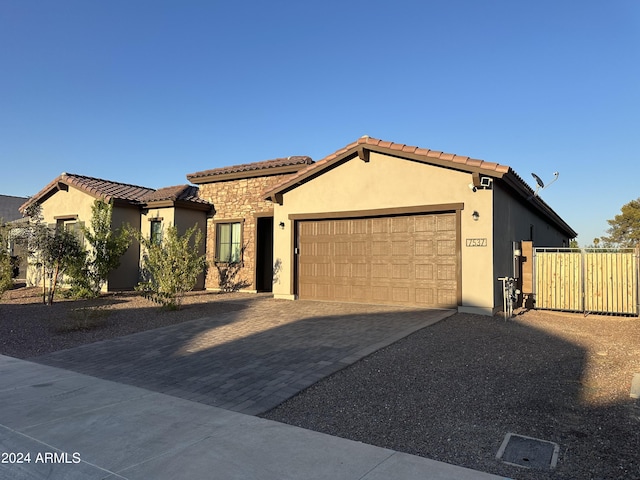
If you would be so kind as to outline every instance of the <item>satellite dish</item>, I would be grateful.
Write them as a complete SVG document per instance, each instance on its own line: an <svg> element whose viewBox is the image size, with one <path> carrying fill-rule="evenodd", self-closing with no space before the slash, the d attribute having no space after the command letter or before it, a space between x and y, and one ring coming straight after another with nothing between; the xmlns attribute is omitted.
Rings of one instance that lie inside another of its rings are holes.
<svg viewBox="0 0 640 480"><path fill-rule="evenodd" d="M539 176L534 173L531 173L537 184L537 187L535 191L533 196L537 196L539 191L544 189L553 183L557 180L559 176L559 172L555 171L557 172L554 172L554 179L545 186L544 182L542 180Z"/></svg>
<svg viewBox="0 0 640 480"><path fill-rule="evenodd" d="M539 176L534 173L531 174L536 181L537 184L539 188L544 188L544 183Z"/></svg>

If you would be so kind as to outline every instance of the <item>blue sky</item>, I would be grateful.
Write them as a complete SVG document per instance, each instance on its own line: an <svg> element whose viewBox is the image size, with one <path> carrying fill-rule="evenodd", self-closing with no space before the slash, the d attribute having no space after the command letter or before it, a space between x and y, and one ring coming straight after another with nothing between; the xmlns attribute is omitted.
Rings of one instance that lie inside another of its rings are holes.
<svg viewBox="0 0 640 480"><path fill-rule="evenodd" d="M0 195L31 196L63 171L157 188L184 183L189 172L292 155L308 155L318 160L364 135L509 165L533 186L532 171L548 182L558 170L560 179L540 194L578 233L581 245L606 232L608 220L628 201L640 197L640 4L637 0L585 1L444 0L430 1L259 1L73 0L0 0Z"/></svg>

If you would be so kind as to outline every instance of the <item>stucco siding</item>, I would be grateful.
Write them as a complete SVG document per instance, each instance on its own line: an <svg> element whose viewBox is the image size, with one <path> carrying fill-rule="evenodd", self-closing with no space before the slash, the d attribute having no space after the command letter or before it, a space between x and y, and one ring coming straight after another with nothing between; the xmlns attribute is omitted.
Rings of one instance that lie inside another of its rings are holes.
<svg viewBox="0 0 640 480"><path fill-rule="evenodd" d="M129 248L121 258L119 267L109 274L106 287L108 291L121 290L131 290L138 284L138 268L140 252L140 245L135 239L131 244ZM136 207L132 207L114 206L112 217L112 228L122 228L125 224L135 229L140 229L140 210Z"/></svg>
<svg viewBox="0 0 640 480"><path fill-rule="evenodd" d="M513 276L513 242L533 241L535 245L557 247L568 246L569 239L567 234L563 232L551 222L535 211L531 205L527 205L526 200L511 194L508 188L500 182L496 182L493 189L494 195L494 265L495 277L493 281L495 289L494 301L496 306L502 305L502 298L501 285L497 278L503 276Z"/></svg>
<svg viewBox="0 0 640 480"><path fill-rule="evenodd" d="M274 261L280 268L274 286L274 296L282 298L294 298L294 220L289 216L305 215L322 219L326 213L345 212L361 212L419 207L425 207L425 211L449 210L451 205L462 205L460 212L459 264L462 294L461 304L471 308L488 309L493 308L492 271L492 194L490 190L480 190L473 192L469 187L473 177L470 173L429 165L371 151L369 162L365 162L356 157L327 170L317 177L283 194L283 204L275 206L274 225L284 222L285 228L275 228L274 249ZM472 247L467 245L466 239L481 239ZM478 211L478 220L474 220L471 214Z"/></svg>
<svg viewBox="0 0 640 480"><path fill-rule="evenodd" d="M83 223L85 227L90 228L92 215L92 207L96 198L69 185L68 190L58 190L43 200L41 204L44 223L51 225L56 224L57 220L74 219ZM132 289L136 285L138 277L138 269L139 247L135 241L121 259L121 266L109 275L105 289L114 290ZM140 228L140 214L137 208L115 206L112 215L112 226L117 227L128 224L135 228ZM28 274L28 283L33 284L40 282L37 273L32 272Z"/></svg>

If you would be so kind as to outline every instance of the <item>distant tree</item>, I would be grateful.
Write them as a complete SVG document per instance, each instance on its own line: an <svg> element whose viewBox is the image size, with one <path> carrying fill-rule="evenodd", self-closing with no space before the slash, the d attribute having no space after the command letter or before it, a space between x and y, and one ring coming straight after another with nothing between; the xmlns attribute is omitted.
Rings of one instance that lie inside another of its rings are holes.
<svg viewBox="0 0 640 480"><path fill-rule="evenodd" d="M630 247L634 247L640 244L640 198L623 205L621 209L621 213L617 215L612 219L607 221L610 227L607 231L608 235L601 237L601 241L607 246Z"/></svg>
<svg viewBox="0 0 640 480"><path fill-rule="evenodd" d="M13 276L13 267L11 261L10 253L8 249L9 233L9 229L0 218L0 295L6 291L12 288L13 284L12 278Z"/></svg>
<svg viewBox="0 0 640 480"><path fill-rule="evenodd" d="M184 294L194 288L199 275L205 271L207 264L205 256L198 253L202 242L202 233L198 227L195 225L180 236L175 226L169 226L165 231L160 242L155 242L150 238L140 235L139 239L144 249L143 258L142 279L137 288L147 297L166 307L173 309L180 308Z"/></svg>
<svg viewBox="0 0 640 480"><path fill-rule="evenodd" d="M81 227L82 232L87 246L85 255L79 258L79 261L74 264L69 273L71 278L71 287L76 295L95 297L99 295L110 273L120 265L120 259L129 247L131 243L131 237L130 228L126 226L119 228L112 228L112 221L113 203L108 203L96 199L92 207L91 228Z"/></svg>
<svg viewBox="0 0 640 480"><path fill-rule="evenodd" d="M571 248L579 248L579 245L577 240L576 239L572 239L571 241L570 239L569 246Z"/></svg>

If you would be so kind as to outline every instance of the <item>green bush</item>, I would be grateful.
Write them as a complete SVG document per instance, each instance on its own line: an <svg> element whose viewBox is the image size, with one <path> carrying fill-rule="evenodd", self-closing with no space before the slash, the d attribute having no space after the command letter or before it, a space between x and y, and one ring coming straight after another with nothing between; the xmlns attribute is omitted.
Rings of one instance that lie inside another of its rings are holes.
<svg viewBox="0 0 640 480"><path fill-rule="evenodd" d="M197 281L198 276L206 270L207 264L205 256L198 253L202 242L202 233L198 227L195 225L180 236L176 227L172 226L167 227L160 242L154 242L149 238L140 237L140 242L144 249L142 268L142 280L137 287L146 297L170 309L179 309L186 292L193 290Z"/></svg>

